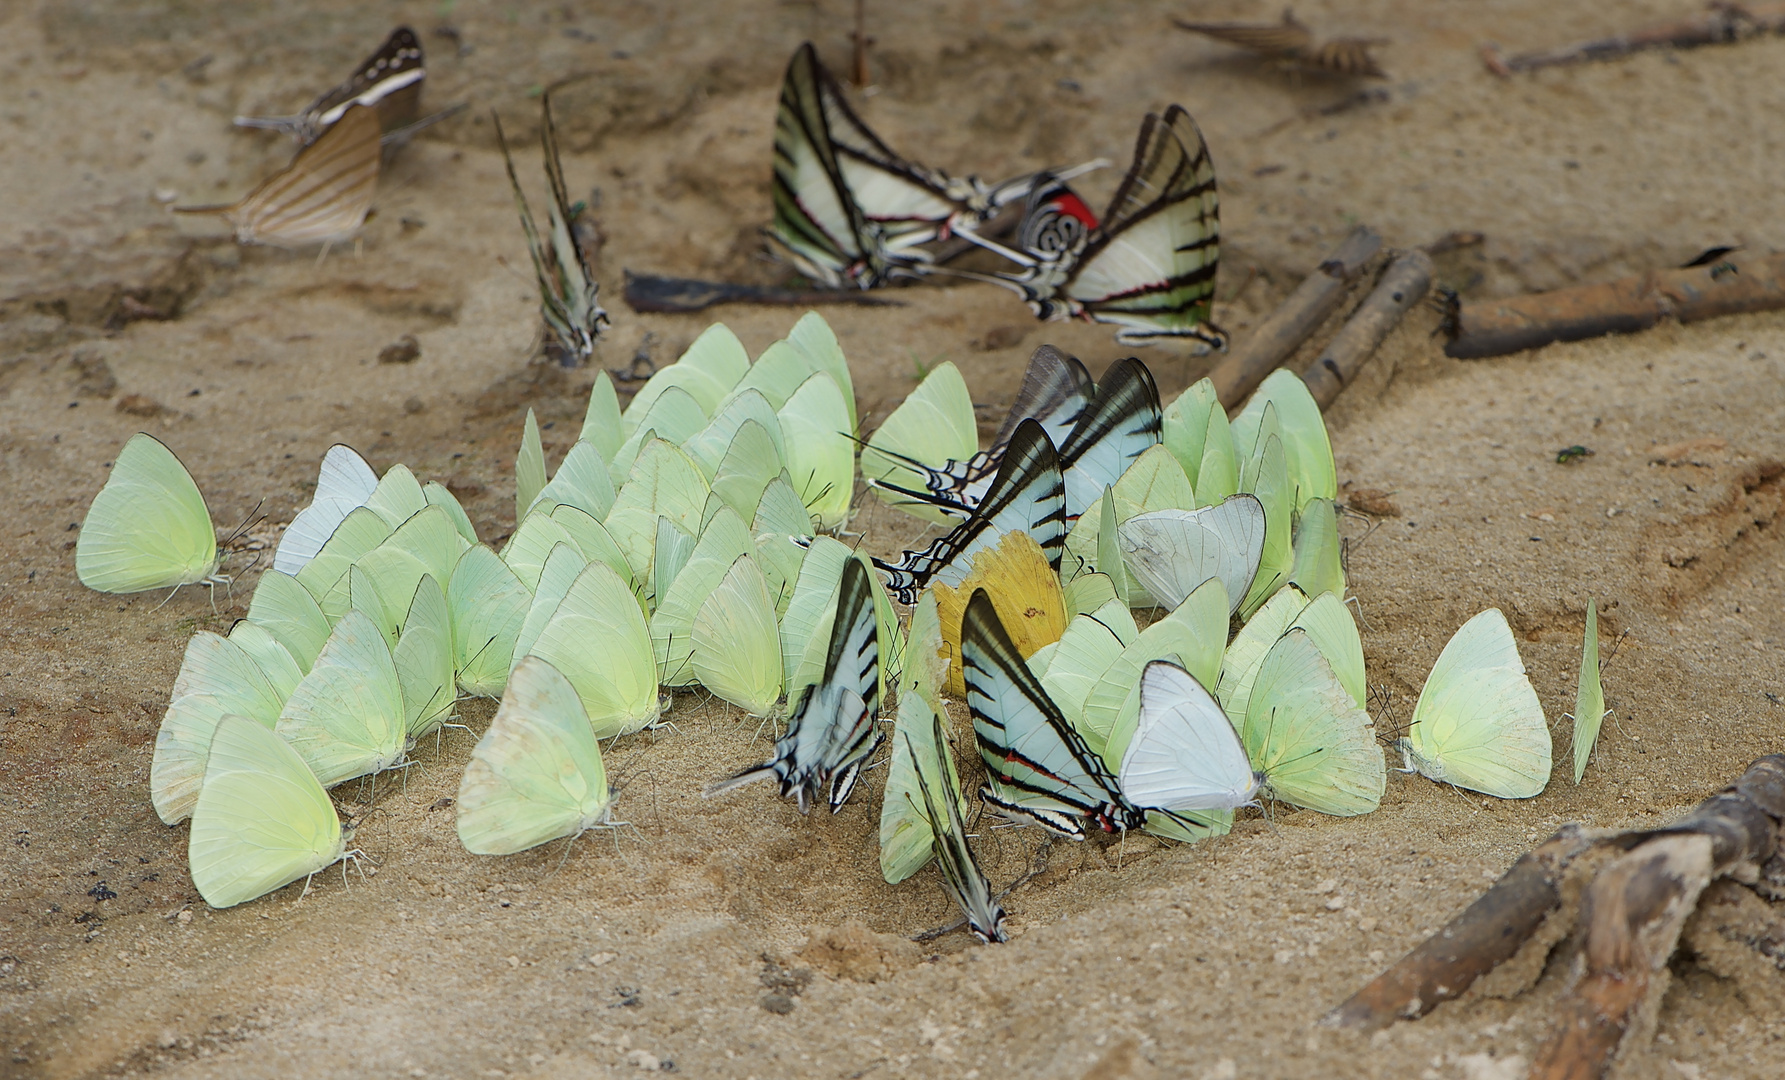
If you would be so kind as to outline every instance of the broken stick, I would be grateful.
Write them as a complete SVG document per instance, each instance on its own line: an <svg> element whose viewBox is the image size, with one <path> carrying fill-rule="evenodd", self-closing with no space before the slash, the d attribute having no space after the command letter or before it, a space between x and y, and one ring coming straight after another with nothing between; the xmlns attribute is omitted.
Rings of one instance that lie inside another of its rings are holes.
<svg viewBox="0 0 1785 1080"><path fill-rule="evenodd" d="M1646 1005L1665 991L1666 980L1652 977L1666 965L1686 921L1706 885L1722 876L1753 882L1763 864L1777 857L1785 811L1785 755L1773 754L1755 760L1734 784L1709 798L1683 819L1663 829L1591 834L1572 824L1520 859L1497 883L1443 928L1321 1020L1322 1025L1372 1030L1429 1013L1438 1003L1461 995L1478 979L1517 953L1561 905L1563 880L1571 864L1590 851L1605 848L1622 851L1588 886L1578 917L1583 946L1574 966L1575 980L1556 1007L1558 1022L1533 1064L1530 1076L1547 1080L1601 1077L1633 1033Z"/></svg>
<svg viewBox="0 0 1785 1080"><path fill-rule="evenodd" d="M1381 237L1367 226L1359 226L1305 279L1288 298L1221 361L1209 374L1221 404L1230 410L1238 405L1321 325L1343 299L1349 284L1381 247Z"/></svg>
<svg viewBox="0 0 1785 1080"><path fill-rule="evenodd" d="M1369 296L1327 345L1319 357L1302 375L1321 410L1326 409L1375 352L1385 337L1400 321L1406 311L1426 295L1434 272L1432 260L1424 251L1416 249L1399 256L1390 266Z"/></svg>
<svg viewBox="0 0 1785 1080"><path fill-rule="evenodd" d="M1483 47L1482 56L1491 73L1504 77L1514 72L1624 56L1637 52L1661 47L1688 48L1732 42L1759 35L1785 33L1785 5L1749 6L1737 3L1715 3L1707 14L1677 21L1651 25L1629 33L1577 43L1550 50L1524 53L1502 59L1494 46Z"/></svg>
<svg viewBox="0 0 1785 1080"><path fill-rule="evenodd" d="M1706 265L1651 272L1611 281L1501 299L1464 302L1458 312L1455 333L1444 349L1448 357L1470 359L1501 355L1547 344L1645 330L1671 317L1684 324L1723 315L1785 308L1785 255L1767 256L1732 254Z"/></svg>

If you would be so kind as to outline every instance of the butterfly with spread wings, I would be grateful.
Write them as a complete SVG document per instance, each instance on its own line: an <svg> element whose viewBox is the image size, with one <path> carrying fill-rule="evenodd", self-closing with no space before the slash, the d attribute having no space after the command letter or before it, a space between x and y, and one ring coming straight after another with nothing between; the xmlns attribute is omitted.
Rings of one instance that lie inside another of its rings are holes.
<svg viewBox="0 0 1785 1080"><path fill-rule="evenodd" d="M972 276L1014 289L1043 320L1078 318L1118 325L1117 341L1131 345L1154 343L1162 339L1190 339L1219 350L1226 348L1227 334L1209 322L1219 256L1218 195L1213 163L1198 127L1187 111L1173 104L1162 117L1149 113L1141 126L1132 163L1101 221L1059 175L1039 177L1032 183L1013 249L965 231L960 234L1023 267L1019 272Z"/></svg>
<svg viewBox="0 0 1785 1080"><path fill-rule="evenodd" d="M1076 369L1062 363L1052 376L1042 376L1062 389L1069 379L1077 385L1061 394L1048 414L1052 426L1043 424L1049 438L1058 444L1058 464L1064 479L1066 521L1075 521L1149 448L1161 441L1162 411L1157 385L1146 365L1134 357L1114 362L1097 385L1075 383L1083 368L1075 358L1066 358ZM986 471L1000 466L1006 444L998 444L968 460L964 469L954 461L937 470L909 460L905 464L925 475L925 492L876 481L869 482L958 517L969 517L990 491ZM1030 372L1043 354L1039 350ZM1060 354L1045 346L1056 358Z"/></svg>
<svg viewBox="0 0 1785 1080"><path fill-rule="evenodd" d="M562 167L549 92L542 95L541 144L553 201L548 207L549 236L542 238L518 180L498 116L492 115L539 286L542 316L550 333L548 348L564 367L580 366L592 357L595 342L610 319L599 303L590 242L601 237L585 204L571 204Z"/></svg>
<svg viewBox="0 0 1785 1080"><path fill-rule="evenodd" d="M955 177L908 160L890 149L851 109L838 82L819 60L808 42L795 51L784 76L776 125L773 190L776 215L767 235L804 276L829 288L880 286L895 277L922 273L932 256L920 246L978 226L1025 197L1039 174L1027 174L990 186L975 177ZM1074 176L1105 164L1099 160L1057 175Z"/></svg>
<svg viewBox="0 0 1785 1080"><path fill-rule="evenodd" d="M380 47L358 65L348 79L322 94L298 114L278 117L235 116L235 126L277 130L293 136L306 145L314 142L356 105L375 109L385 144L403 141L420 129L460 111L462 104L418 120L421 92L427 74L420 40L409 26L397 27Z"/></svg>

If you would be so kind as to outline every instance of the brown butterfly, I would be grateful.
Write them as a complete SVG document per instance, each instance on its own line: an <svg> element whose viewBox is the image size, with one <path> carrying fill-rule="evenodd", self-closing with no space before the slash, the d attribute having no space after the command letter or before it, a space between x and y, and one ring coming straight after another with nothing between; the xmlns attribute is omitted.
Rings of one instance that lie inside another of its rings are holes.
<svg viewBox="0 0 1785 1080"><path fill-rule="evenodd" d="M376 110L382 129L395 135L416 123L425 71L422 47L413 30L406 26L395 29L377 51L360 63L348 80L324 93L297 115L281 117L235 117L236 126L274 129L290 134L309 145L355 105L368 106Z"/></svg>
<svg viewBox="0 0 1785 1080"><path fill-rule="evenodd" d="M235 204L176 208L182 213L219 213L234 225L237 242L293 248L348 239L360 229L371 206L381 166L381 128L376 110L355 104L313 142L302 149L287 167L264 181L252 192Z"/></svg>
<svg viewBox="0 0 1785 1080"><path fill-rule="evenodd" d="M1172 20L1180 28L1220 40L1293 67L1345 77L1388 78L1370 53L1370 47L1388 43L1386 38L1335 38L1316 45L1311 30L1296 19L1291 10L1286 9L1279 24L1195 23L1179 19Z"/></svg>

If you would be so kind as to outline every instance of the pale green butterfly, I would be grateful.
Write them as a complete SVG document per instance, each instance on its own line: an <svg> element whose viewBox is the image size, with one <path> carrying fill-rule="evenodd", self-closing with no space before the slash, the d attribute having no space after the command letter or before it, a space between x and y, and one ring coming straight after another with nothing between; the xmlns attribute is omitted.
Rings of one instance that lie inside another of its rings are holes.
<svg viewBox="0 0 1785 1080"><path fill-rule="evenodd" d="M543 486L528 507L528 515L542 509L548 514L558 505L574 506L598 521L606 517L615 499L615 492L605 459L596 445L588 440L579 440L569 451L550 481Z"/></svg>
<svg viewBox="0 0 1785 1080"><path fill-rule="evenodd" d="M1116 662L1124 649L1138 637L1139 632L1125 603L1116 598L1095 613L1073 616L1058 642L1042 647L1026 662L1063 714L1075 726L1083 714L1084 704L1103 672Z"/></svg>
<svg viewBox="0 0 1785 1080"><path fill-rule="evenodd" d="M428 505L426 494L410 470L401 463L391 467L380 480L365 505L379 515L393 530Z"/></svg>
<svg viewBox="0 0 1785 1080"><path fill-rule="evenodd" d="M634 430L609 463L610 477L616 486L623 484L645 443L654 437L679 445L698 434L709 423L709 417L695 398L679 387L672 386L656 399L640 426Z"/></svg>
<svg viewBox="0 0 1785 1080"><path fill-rule="evenodd" d="M675 581L692 556L699 539L687 533L677 524L665 517L659 517L657 534L653 555L653 567L651 577L656 595L651 600L660 607L661 599L673 590ZM703 535L707 525L703 521Z"/></svg>
<svg viewBox="0 0 1785 1080"><path fill-rule="evenodd" d="M595 560L582 571L532 645L530 654L547 660L575 686L596 736L602 739L634 732L654 722L659 714L659 684L650 635L642 611L626 582L607 564Z"/></svg>
<svg viewBox="0 0 1785 1080"><path fill-rule="evenodd" d="M1407 736L1394 742L1408 769L1438 781L1502 798L1530 798L1547 786L1552 763L1552 743L1541 704L1529 681L1504 615L1495 607L1473 617L1448 642L1431 671L1412 714Z"/></svg>
<svg viewBox="0 0 1785 1080"><path fill-rule="evenodd" d="M784 438L775 409L761 393L755 390L746 390L728 398L706 426L682 443L683 448L698 462L709 477L714 477L742 427L751 421L760 426L771 439L776 465L769 475L778 470L784 452Z"/></svg>
<svg viewBox="0 0 1785 1080"><path fill-rule="evenodd" d="M916 775L917 769L944 764L953 773L952 755L938 752L932 744L935 732L933 720L940 709L940 688L948 661L938 656L943 644L935 593L926 590L912 616L905 648L908 658L899 686L899 700L892 743L896 751L907 743L916 751L915 758L899 751L890 756L879 827L880 863L885 881L895 885L919 871L932 858L934 834L930 820L908 796L920 796ZM928 779L933 785L960 793L958 774L951 785L939 774ZM964 799L959 809L965 813Z"/></svg>
<svg viewBox="0 0 1785 1080"><path fill-rule="evenodd" d="M793 538L811 535L811 517L784 472L770 481L758 502L752 524L756 558L777 601L778 610L784 613L791 599L805 552Z"/></svg>
<svg viewBox="0 0 1785 1080"><path fill-rule="evenodd" d="M681 448L662 439L652 439L644 444L603 525L623 554L631 572L630 579L642 586L648 596L652 591L651 577L658 516L667 517L690 535L699 535L702 513L711 487L699 467Z"/></svg>
<svg viewBox="0 0 1785 1080"><path fill-rule="evenodd" d="M289 697L304 674L291 654L268 629L247 619L241 619L231 630L228 639L245 651L266 677L281 700Z"/></svg>
<svg viewBox="0 0 1785 1080"><path fill-rule="evenodd" d="M912 467L912 462L940 470L952 463L969 461L978 451L978 429L972 401L963 378L953 362L944 362L932 369L904 401L887 416L861 452L860 466L864 479L877 489L881 500L912 515L938 523L949 523L954 520L928 503L899 494L896 489L926 491L930 473Z"/></svg>
<svg viewBox="0 0 1785 1080"><path fill-rule="evenodd" d="M345 601L345 584L343 578L349 566L374 549L392 534L393 528L370 507L359 507L348 514L316 555L305 564L294 577L320 604L340 583L341 601ZM344 609L344 604L331 613L327 604L322 609L333 621Z"/></svg>
<svg viewBox="0 0 1785 1080"><path fill-rule="evenodd" d="M516 521L523 520L546 483L546 468L540 431L534 412L531 408L527 412L521 446L514 465L516 488Z"/></svg>
<svg viewBox="0 0 1785 1080"><path fill-rule="evenodd" d="M822 675L824 653L828 645L830 621L834 619L837 592L843 571L851 552L847 546L829 537L816 537L805 552L779 625L780 641L784 665L784 681L789 697L794 700L805 685L815 684ZM800 674L803 659L814 643L817 647L819 672L802 680Z"/></svg>
<svg viewBox="0 0 1785 1080"><path fill-rule="evenodd" d="M830 374L842 392L847 404L849 432L856 430L858 421L855 404L851 372L834 332L822 315L815 311L808 311L798 320L786 339L788 343L807 357L814 370Z"/></svg>
<svg viewBox="0 0 1785 1080"><path fill-rule="evenodd" d="M1182 466L1196 493L1196 506L1216 505L1238 491L1238 465L1230 425L1211 380L1205 378L1190 387L1162 411L1162 441Z"/></svg>
<svg viewBox="0 0 1785 1080"><path fill-rule="evenodd" d="M424 498L429 506L438 507L445 513L467 545L474 545L480 542L475 529L462 505L448 488L436 481L431 481L423 486Z"/></svg>
<svg viewBox="0 0 1785 1080"><path fill-rule="evenodd" d="M545 562L533 594L510 650L511 664L528 655L534 643L590 560L583 557L572 544L560 543L554 547Z"/></svg>
<svg viewBox="0 0 1785 1080"><path fill-rule="evenodd" d="M394 639L394 630L404 625L404 618L414 597L417 584L424 576L432 576L436 583L450 580L452 571L462 553L469 545L455 527L446 511L438 506L428 506L402 524L377 548L355 561L354 570L363 573L375 591L384 613L381 625L387 629L387 639Z"/></svg>
<svg viewBox="0 0 1785 1080"><path fill-rule="evenodd" d="M1293 567L1292 531L1293 509L1291 505L1293 495L1281 441L1274 432L1267 434L1257 454L1248 460L1241 481L1241 490L1257 497L1265 513L1264 534L1256 571L1250 588L1237 610L1242 619L1248 618L1285 583ZM1271 416L1271 409L1267 406L1267 426Z"/></svg>
<svg viewBox="0 0 1785 1080"><path fill-rule="evenodd" d="M1575 783L1579 784L1594 748L1606 710L1599 666L1598 629L1595 600L1588 600L1576 705L1573 715L1573 774Z"/></svg>
<svg viewBox="0 0 1785 1080"><path fill-rule="evenodd" d="M195 800L189 842L189 866L195 886L210 906L223 909L251 900L353 855L345 851L341 825L329 796L300 755L275 733L253 720L228 714L219 721L209 747L202 790Z"/></svg>
<svg viewBox="0 0 1785 1080"><path fill-rule="evenodd" d="M166 446L148 434L132 435L117 456L108 479L91 504L76 541L75 559L78 578L89 588L107 593L128 593L198 583L213 584L228 581L217 574L219 562L214 528L205 501L187 470Z"/></svg>
<svg viewBox="0 0 1785 1080"><path fill-rule="evenodd" d="M1094 612L1113 600L1121 599L1117 596L1112 576L1100 573L1081 573L1063 586L1062 592L1065 612L1069 619L1077 614Z"/></svg>
<svg viewBox="0 0 1785 1080"><path fill-rule="evenodd" d="M1325 593L1311 600L1293 583L1273 595L1231 640L1221 661L1220 674L1213 690L1237 732L1243 727L1253 684L1266 655L1282 635L1293 628L1303 629L1326 658L1340 682L1360 708L1365 705L1367 690L1361 640L1349 608L1333 593Z"/></svg>
<svg viewBox="0 0 1785 1080"><path fill-rule="evenodd" d="M429 574L418 582L398 640L392 652L403 701L406 734L411 743L442 726L453 716L456 698L451 616L445 595L437 581Z"/></svg>
<svg viewBox="0 0 1785 1080"><path fill-rule="evenodd" d="M733 397L753 390L761 394L778 411L806 380L821 370L808 355L786 340L780 340L766 348L730 393ZM725 408L723 401L718 408Z"/></svg>
<svg viewBox="0 0 1785 1080"><path fill-rule="evenodd" d="M514 667L494 718L474 749L461 781L456 802L457 833L468 852L487 855L511 854L609 823L612 799L597 741L576 690L551 664L537 657L528 657Z"/></svg>
<svg viewBox="0 0 1785 1080"><path fill-rule="evenodd" d="M783 459L775 441L780 429L777 419L772 431L754 419L748 419L740 425L718 464L713 477L712 490L744 520L754 520L767 486L783 473ZM749 395L760 400L760 394Z"/></svg>
<svg viewBox="0 0 1785 1080"><path fill-rule="evenodd" d="M729 507L722 507L700 536L685 564L666 590L659 590L657 607L650 619L650 630L661 682L671 686L690 685L697 678L689 663L694 650L691 634L699 610L735 564L737 559L755 550L749 530ZM780 648L774 651L779 663Z"/></svg>
<svg viewBox="0 0 1785 1080"><path fill-rule="evenodd" d="M1294 534L1293 559L1289 580L1312 597L1330 592L1342 598L1347 588L1337 527L1337 514L1333 501L1322 497L1308 499L1303 505Z"/></svg>
<svg viewBox="0 0 1785 1080"><path fill-rule="evenodd" d="M285 647L302 671L307 672L326 642L331 626L315 599L294 577L270 569L262 575L251 600L247 619L268 629Z"/></svg>
<svg viewBox="0 0 1785 1080"><path fill-rule="evenodd" d="M298 752L325 787L396 766L406 750L407 730L402 688L392 655L378 627L361 611L349 611L337 624L315 664L285 704L274 730Z"/></svg>
<svg viewBox="0 0 1785 1080"><path fill-rule="evenodd" d="M704 414L710 414L747 373L749 368L748 354L734 333L722 323L714 323L705 330L674 363L657 370L635 396L621 417L622 436L630 436L649 424L643 419L655 406L662 395L673 387L689 395Z"/></svg>
<svg viewBox="0 0 1785 1080"><path fill-rule="evenodd" d="M599 371L592 386L583 424L579 434L579 440L590 442L595 448L603 463L610 461L626 438L616 392L606 371Z"/></svg>
<svg viewBox="0 0 1785 1080"><path fill-rule="evenodd" d="M1304 630L1296 628L1283 635L1269 650L1253 683L1240 736L1253 770L1264 776L1264 792L1285 802L1336 816L1353 816L1375 810L1385 789L1385 766L1369 717L1340 682L1326 658Z"/></svg>
<svg viewBox="0 0 1785 1080"><path fill-rule="evenodd" d="M749 554L741 554L702 603L691 625L691 668L699 682L718 697L755 716L771 716L782 695L784 675L774 600L760 571Z"/></svg>
<svg viewBox="0 0 1785 1080"><path fill-rule="evenodd" d="M819 372L806 380L777 414L786 440L787 470L801 499L822 530L836 530L847 520L854 485L854 446L849 411L835 379L828 372Z"/></svg>
<svg viewBox="0 0 1785 1080"><path fill-rule="evenodd" d="M200 630L189 639L155 743L150 776L150 795L159 817L170 826L188 817L198 796L212 737L219 721L226 715L242 715L270 729L275 723L286 700L250 655L237 643L212 632Z"/></svg>
<svg viewBox="0 0 1785 1080"><path fill-rule="evenodd" d="M478 544L462 553L450 579L447 596L452 623L454 662L458 684L468 694L485 697L499 697L504 689L514 653L515 640L533 599L523 583L489 547Z"/></svg>
<svg viewBox="0 0 1785 1080"><path fill-rule="evenodd" d="M1292 510L1297 511L1311 498L1335 500L1337 491L1335 470L1330 442L1322 414L1302 378L1285 368L1280 368L1265 379L1233 422L1233 437L1237 445L1252 446L1266 407L1274 408L1277 432L1284 445L1289 479L1294 493Z"/></svg>
<svg viewBox="0 0 1785 1080"><path fill-rule="evenodd" d="M1088 567L1089 572L1102 573L1110 578L1112 586L1118 598L1125 604L1133 606L1134 596L1129 587L1129 574L1123 571L1124 563L1121 552L1121 540L1113 486L1106 485L1104 495L1101 501L1095 564Z"/></svg>

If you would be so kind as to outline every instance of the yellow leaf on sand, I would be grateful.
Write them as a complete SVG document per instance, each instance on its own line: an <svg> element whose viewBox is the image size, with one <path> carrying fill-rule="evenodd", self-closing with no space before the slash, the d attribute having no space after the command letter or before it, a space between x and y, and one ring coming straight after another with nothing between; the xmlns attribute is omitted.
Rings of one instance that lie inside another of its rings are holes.
<svg viewBox="0 0 1785 1080"><path fill-rule="evenodd" d="M958 587L934 584L944 643L944 652L949 660L947 691L952 697L965 698L960 642L965 607L977 589L985 589L1014 645L1025 659L1044 646L1060 639L1066 627L1065 601L1059 580L1036 541L1026 532L1006 532L998 546L981 551L974 557L972 570Z"/></svg>

